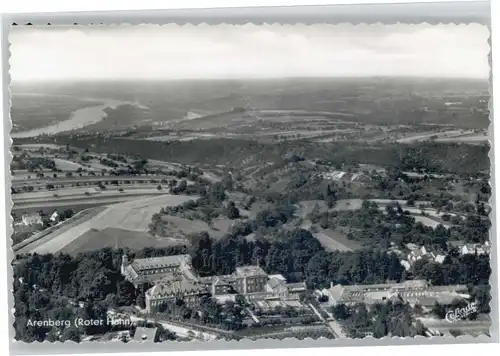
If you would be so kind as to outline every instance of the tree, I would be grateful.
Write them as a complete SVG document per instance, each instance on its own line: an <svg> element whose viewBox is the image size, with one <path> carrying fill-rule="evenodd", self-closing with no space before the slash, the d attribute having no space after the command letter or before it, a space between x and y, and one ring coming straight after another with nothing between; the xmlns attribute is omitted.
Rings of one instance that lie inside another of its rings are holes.
<svg viewBox="0 0 500 356"><path fill-rule="evenodd" d="M122 281L118 283L117 294L117 299L118 305L133 305L136 300L135 289L132 283L131 283L127 281Z"/></svg>
<svg viewBox="0 0 500 356"><path fill-rule="evenodd" d="M465 334L460 330L458 329L450 329L449 332L453 337L457 337Z"/></svg>
<svg viewBox="0 0 500 356"><path fill-rule="evenodd" d="M80 330L72 326L65 328L61 336L61 340L62 342L69 341L80 342L81 340L81 334Z"/></svg>
<svg viewBox="0 0 500 356"><path fill-rule="evenodd" d="M388 272L388 279L396 281L398 281L401 279L402 275L404 269L397 255L391 252L390 257L390 262Z"/></svg>
<svg viewBox="0 0 500 356"><path fill-rule="evenodd" d="M158 323L156 323L157 333L156 338L153 342L161 342L169 340L175 340L176 338L176 334L167 329L164 328L162 324Z"/></svg>
<svg viewBox="0 0 500 356"><path fill-rule="evenodd" d="M321 216L321 213L319 205L316 203L313 208L310 214L309 213L309 217L312 223L314 224L318 223Z"/></svg>
<svg viewBox="0 0 500 356"><path fill-rule="evenodd" d="M162 186L160 185L158 185L157 188L158 191L161 191L162 190Z"/></svg>
<svg viewBox="0 0 500 356"><path fill-rule="evenodd" d="M437 316L438 318L443 319L445 318L446 314L447 311L445 306L436 302L433 307L432 310L433 314Z"/></svg>
<svg viewBox="0 0 500 356"><path fill-rule="evenodd" d="M182 179L179 183L178 187L177 185L177 190L181 193L185 191L187 187L187 181L184 179Z"/></svg>
<svg viewBox="0 0 500 356"><path fill-rule="evenodd" d="M145 309L146 307L145 298L143 293L138 293L136 300L136 304L142 309Z"/></svg>
<svg viewBox="0 0 500 356"><path fill-rule="evenodd" d="M336 195L336 191L328 184L326 188L326 191L324 195L324 199L326 202L329 209L334 207L336 200L337 200Z"/></svg>
<svg viewBox="0 0 500 356"><path fill-rule="evenodd" d="M332 309L332 313L335 319L340 320L345 320L351 316L351 312L348 307L344 304L336 304Z"/></svg>
<svg viewBox="0 0 500 356"><path fill-rule="evenodd" d="M422 322L419 320L417 320L415 325L416 333L416 334L421 336L425 336L426 329Z"/></svg>
<svg viewBox="0 0 500 356"><path fill-rule="evenodd" d="M491 310L490 306L491 298L490 286L487 284L481 284L479 285L474 287L472 295L475 299L478 305L478 312L488 314Z"/></svg>
<svg viewBox="0 0 500 356"><path fill-rule="evenodd" d="M236 207L234 202L232 201L230 201L227 206L226 210L226 214L229 219L236 219L240 217L240 213L238 208Z"/></svg>
<svg viewBox="0 0 500 356"><path fill-rule="evenodd" d="M319 223L321 227L321 228L326 229L330 226L329 225L328 213L323 213L321 216Z"/></svg>

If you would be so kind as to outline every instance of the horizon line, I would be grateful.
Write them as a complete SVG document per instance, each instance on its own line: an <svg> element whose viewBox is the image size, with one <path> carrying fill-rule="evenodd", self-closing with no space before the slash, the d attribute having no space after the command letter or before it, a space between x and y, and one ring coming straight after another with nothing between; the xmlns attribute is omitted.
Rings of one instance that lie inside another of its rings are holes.
<svg viewBox="0 0 500 356"><path fill-rule="evenodd" d="M292 80L307 79L311 80L340 79L416 79L445 80L459 80L482 81L490 81L490 76L482 77L456 77L446 76L442 77L434 76L402 75L369 75L365 76L294 76L272 77L205 77L167 78L110 78L104 77L100 78L48 79L11 79L10 84L16 84L43 83L50 82L57 83L80 82L96 82L100 81L113 82L137 81L158 82L198 81L239 81L246 80L250 81L275 80Z"/></svg>

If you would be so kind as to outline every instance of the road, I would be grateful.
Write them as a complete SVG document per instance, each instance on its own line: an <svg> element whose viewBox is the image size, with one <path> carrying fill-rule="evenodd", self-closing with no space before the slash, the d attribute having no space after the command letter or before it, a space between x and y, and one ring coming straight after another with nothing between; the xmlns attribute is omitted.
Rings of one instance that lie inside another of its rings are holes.
<svg viewBox="0 0 500 356"><path fill-rule="evenodd" d="M140 189L121 192L117 191L108 191L91 194L87 196L85 194L54 198L53 196L48 196L45 198L26 199L18 200L13 199L14 205L12 211L19 211L38 208L53 208L60 207L83 206L91 206L106 205L138 199L149 196L160 196L165 194L165 191L155 189Z"/></svg>
<svg viewBox="0 0 500 356"><path fill-rule="evenodd" d="M66 185L79 183L79 184L103 181L116 181L120 182L127 181L133 182L144 181L149 182L152 180L156 180L159 184L162 179L172 180L173 179L179 180L178 178L169 175L133 176L114 176L110 175L104 176L61 177L53 178L51 174L42 178L20 179L12 179L12 187L15 188L32 185L32 186L49 184Z"/></svg>
<svg viewBox="0 0 500 356"><path fill-rule="evenodd" d="M420 320L424 326L430 329L437 330L445 334L449 334L450 330L457 330L461 331L465 334L484 334L489 332L491 325L491 320L464 320L452 323L445 320L440 320L429 318L420 318Z"/></svg>
<svg viewBox="0 0 500 356"><path fill-rule="evenodd" d="M327 322L326 321L316 308L310 303L308 304L309 306L320 320L323 322Z"/></svg>

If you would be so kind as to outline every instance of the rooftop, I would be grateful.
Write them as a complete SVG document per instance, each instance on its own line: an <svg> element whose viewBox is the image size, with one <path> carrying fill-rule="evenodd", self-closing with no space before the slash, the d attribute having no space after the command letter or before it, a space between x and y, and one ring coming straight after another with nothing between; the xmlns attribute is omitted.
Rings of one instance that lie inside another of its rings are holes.
<svg viewBox="0 0 500 356"><path fill-rule="evenodd" d="M163 283L159 283L157 284L146 292L150 297L156 298L164 296L169 296L179 294L186 294L204 292L207 290L204 286L192 281L185 279L182 280L177 280L167 281Z"/></svg>
<svg viewBox="0 0 500 356"><path fill-rule="evenodd" d="M448 244L453 247L461 247L465 245L465 242L463 241L457 240L453 240L455 241L449 241Z"/></svg>
<svg viewBox="0 0 500 356"><path fill-rule="evenodd" d="M135 270L146 270L150 269L166 267L175 266L179 266L183 262L190 262L190 256L186 254L187 255L178 255L158 257L138 259L135 259L132 263Z"/></svg>
<svg viewBox="0 0 500 356"><path fill-rule="evenodd" d="M242 266L236 268L236 275L240 277L259 276L267 276L267 274L258 266Z"/></svg>
<svg viewBox="0 0 500 356"><path fill-rule="evenodd" d="M363 297L367 293L371 293L371 295L378 291L387 293L392 290L402 290L417 288L419 289L427 286L427 282L424 280L411 280L400 283L387 283L381 284L359 285L347 285L343 286L339 284L335 285L330 288L330 292L332 296L335 300L344 299L344 300L349 299Z"/></svg>
<svg viewBox="0 0 500 356"><path fill-rule="evenodd" d="M305 290L306 288L305 282L299 282L295 283L290 283L286 284L286 287L290 290Z"/></svg>
<svg viewBox="0 0 500 356"><path fill-rule="evenodd" d="M406 246L408 249L413 250L420 248L415 244L413 243L407 243Z"/></svg>
<svg viewBox="0 0 500 356"><path fill-rule="evenodd" d="M284 281L276 278L272 278L268 280L267 285L271 288L273 289L281 285L284 285L285 283Z"/></svg>
<svg viewBox="0 0 500 356"><path fill-rule="evenodd" d="M270 280L271 279L275 278L276 279L281 280L286 282L286 278L283 275L279 274L272 274L274 275L269 275Z"/></svg>

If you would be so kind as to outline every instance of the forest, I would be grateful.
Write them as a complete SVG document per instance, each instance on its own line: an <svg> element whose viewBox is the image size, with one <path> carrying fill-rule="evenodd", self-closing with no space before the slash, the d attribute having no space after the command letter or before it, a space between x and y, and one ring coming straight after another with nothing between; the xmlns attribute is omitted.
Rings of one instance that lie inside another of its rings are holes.
<svg viewBox="0 0 500 356"><path fill-rule="evenodd" d="M322 228L328 228L332 229L339 228L348 230L347 237L361 242L368 246L377 246L388 249L393 244L402 248L408 243L414 243L420 246L426 246L438 250L448 251L448 241L463 241L469 243L484 243L489 240L489 231L491 224L490 220L485 216L469 214L464 219L458 218L453 225L446 228L442 225L433 228L416 221L412 215L397 203L387 205L382 211L375 202L364 201L360 210L351 211L335 211L322 213L315 208L309 216L313 223L319 223Z"/></svg>
<svg viewBox="0 0 500 356"><path fill-rule="evenodd" d="M136 253L119 249L115 250L109 248L80 254L74 258L66 254L19 256L14 264L15 326L17 339L27 341L44 340L50 331L45 328L26 327L27 321L75 315L84 312L90 315L102 315L108 308L135 304L144 290L136 290L132 284L124 280L119 271L121 255L126 252L132 257L150 257L177 254L187 251L192 257L193 267L203 276L232 273L238 265L259 264L267 273L281 273L291 282L305 280L309 288L327 287L332 282L347 284L380 283L390 280L398 281L414 278L426 278L434 285L455 284L470 284L470 290L476 294L483 311L489 306L489 292L486 288L491 271L487 255L448 256L443 263L423 262L415 264L414 270L409 275L402 267L397 256L377 249L348 252L326 252L308 230L295 229L290 231L278 230L274 238L249 242L237 231L218 240L213 240L205 232L191 236L192 247L148 248ZM78 339L79 331L65 331L63 338ZM88 306L84 309L73 307L72 301L85 301ZM84 330L86 334L102 332L100 328ZM259 224L269 224L270 220L262 219Z"/></svg>
<svg viewBox="0 0 500 356"><path fill-rule="evenodd" d="M286 154L295 153L307 159L320 159L334 165L372 164L404 170L420 169L432 173L447 173L465 176L475 176L480 172L488 170L490 166L489 155L490 145L471 145L455 143L441 143L431 142L408 144L389 143L372 146L353 144L352 142L322 143L305 139L267 143L246 139L237 139L221 138L206 140L198 140L163 142L144 140L137 140L102 134L82 135L60 135L56 136L58 144L66 144L83 149L93 146L96 152L144 157L192 165L200 164L225 165L237 168L249 157L264 157L271 162L281 162ZM54 143L54 138L46 137L39 140ZM22 143L22 139L15 142Z"/></svg>

